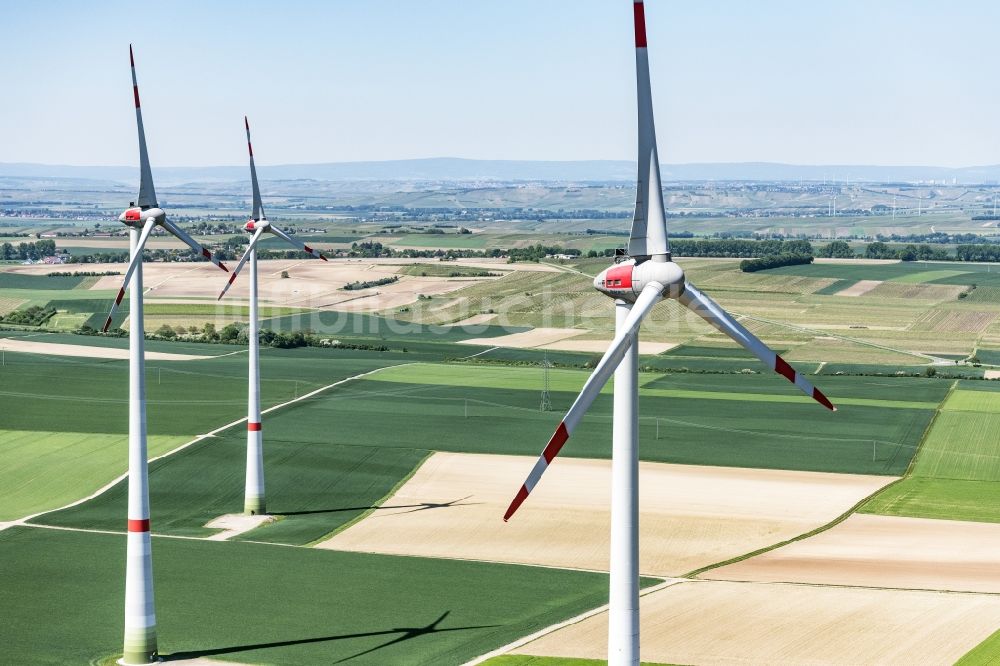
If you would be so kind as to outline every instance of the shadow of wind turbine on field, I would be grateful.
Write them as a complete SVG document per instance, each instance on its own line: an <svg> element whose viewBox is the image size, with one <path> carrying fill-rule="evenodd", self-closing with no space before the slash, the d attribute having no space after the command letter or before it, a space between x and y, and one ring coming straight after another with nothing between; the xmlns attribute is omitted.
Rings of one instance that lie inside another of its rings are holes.
<svg viewBox="0 0 1000 666"><path fill-rule="evenodd" d="M425 635L437 633L478 629L495 627L500 625L482 625L442 628L437 627L449 614L451 610L443 612L433 623L420 627L398 627L379 631L363 632L251 644L230 646L200 650L188 650L160 656L163 661L168 662L259 650L307 644L401 634L397 637L374 647L340 659L331 663L342 663L393 645Z"/></svg>
<svg viewBox="0 0 1000 666"><path fill-rule="evenodd" d="M277 511L271 514L275 516L295 516L354 511L404 509L411 509L411 511L403 511L399 513L408 513L425 510L482 504L481 502L464 502L473 496L471 495L451 501L439 503L427 502L405 505L389 505L348 507L328 509L283 512Z"/></svg>

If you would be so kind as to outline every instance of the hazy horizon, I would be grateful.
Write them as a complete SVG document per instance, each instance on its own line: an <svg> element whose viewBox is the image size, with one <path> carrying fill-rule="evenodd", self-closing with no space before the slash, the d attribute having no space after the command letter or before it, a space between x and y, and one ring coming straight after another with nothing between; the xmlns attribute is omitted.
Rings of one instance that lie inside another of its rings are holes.
<svg viewBox="0 0 1000 666"><path fill-rule="evenodd" d="M0 72L8 103L0 107L0 161L77 165L132 165L137 159L127 51L133 41L152 163L158 165L239 165L246 159L242 117L249 114L259 165L399 160L448 154L467 159L545 161L632 160L635 152L635 102L631 4L628 0L479 3L439 0L416 3L365 2L219 3L176 2L166 6L113 2L91 5L61 1L7 5L0 54L11 65ZM661 160L669 164L764 163L830 165L966 166L1000 164L1000 137L993 129L1000 107L991 65L992 26L1000 19L1000 5L978 0L955 5L891 0L875 5L856 0L825 6L775 0L749 5L731 0L679 3L648 0L646 9Z"/></svg>

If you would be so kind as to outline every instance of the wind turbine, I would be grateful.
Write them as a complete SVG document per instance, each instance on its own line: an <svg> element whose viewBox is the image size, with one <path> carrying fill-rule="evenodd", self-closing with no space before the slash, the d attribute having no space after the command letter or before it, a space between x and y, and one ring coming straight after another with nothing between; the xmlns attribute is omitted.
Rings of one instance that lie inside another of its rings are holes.
<svg viewBox="0 0 1000 666"><path fill-rule="evenodd" d="M133 54L130 44L130 60L138 135L140 167L140 184L138 198L118 219L129 227L131 256L124 280L103 329L107 332L115 311L130 285L129 370L129 446L127 536L123 664L145 664L157 661L156 629L153 590L149 510L145 398L142 263L143 248L155 226L161 226L225 270L222 264L187 234L168 220L163 210L158 207L145 140Z"/></svg>
<svg viewBox="0 0 1000 666"><path fill-rule="evenodd" d="M613 341L543 451L503 517L507 522L535 487L614 372L611 530L608 664L639 664L638 480L637 413L638 388L637 347L639 326L655 305L666 297L676 299L828 409L836 410L828 398L711 299L685 280L684 271L672 261L666 231L652 107L643 2L633 2L635 35L638 102L638 179L635 212L628 248L629 259L603 270L594 280L595 289L616 300L616 331Z"/></svg>
<svg viewBox="0 0 1000 666"><path fill-rule="evenodd" d="M245 226L246 231L253 234L249 245L219 296L220 301L235 281L243 266L249 261L250 267L250 317L248 334L249 348L248 429L244 513L251 515L260 515L266 513L263 461L259 380L259 340L257 260L256 245L265 232L273 233L295 247L327 262L323 254L299 241L271 224L264 213L255 167L248 121L244 116L250 164L253 204L252 214Z"/></svg>

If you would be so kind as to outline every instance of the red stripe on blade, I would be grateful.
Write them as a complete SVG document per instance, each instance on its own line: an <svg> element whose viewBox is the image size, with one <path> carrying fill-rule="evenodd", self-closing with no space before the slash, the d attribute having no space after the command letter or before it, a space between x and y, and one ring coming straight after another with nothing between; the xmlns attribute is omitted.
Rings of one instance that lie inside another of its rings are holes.
<svg viewBox="0 0 1000 666"><path fill-rule="evenodd" d="M818 402L832 411L836 411L836 407L832 403L820 390L814 387L812 397Z"/></svg>
<svg viewBox="0 0 1000 666"><path fill-rule="evenodd" d="M112 321L112 317L110 316L109 316L106 321L102 329L102 332L107 332L110 326Z"/></svg>
<svg viewBox="0 0 1000 666"><path fill-rule="evenodd" d="M130 63L133 68L134 68L134 58L133 51L131 43L129 47L130 55Z"/></svg>
<svg viewBox="0 0 1000 666"><path fill-rule="evenodd" d="M134 99L136 109L140 108L140 103L138 90L137 85L133 85Z"/></svg>
<svg viewBox="0 0 1000 666"><path fill-rule="evenodd" d="M637 48L645 48L647 44L644 11L644 6L642 2L634 2L635 41Z"/></svg>
<svg viewBox="0 0 1000 666"><path fill-rule="evenodd" d="M251 142L249 141L248 142L248 146L249 154L252 158L253 155Z"/></svg>
<svg viewBox="0 0 1000 666"><path fill-rule="evenodd" d="M525 500L529 493L526 486L523 485L505 513L503 518L504 522L507 522Z"/></svg>
<svg viewBox="0 0 1000 666"><path fill-rule="evenodd" d="M261 431L263 425L259 422L248 422L248 431Z"/></svg>
<svg viewBox="0 0 1000 666"><path fill-rule="evenodd" d="M149 519L143 519L139 520L135 519L128 519L128 532L150 532L150 523Z"/></svg>
<svg viewBox="0 0 1000 666"><path fill-rule="evenodd" d="M122 287L119 292L115 300L116 306L120 304L126 291L124 287Z"/></svg>
<svg viewBox="0 0 1000 666"><path fill-rule="evenodd" d="M247 131L249 131L249 127L248 120L247 116L245 116L245 126Z"/></svg>
<svg viewBox="0 0 1000 666"><path fill-rule="evenodd" d="M785 360L776 354L775 368L773 369L779 374L783 376L791 382L795 383L795 371Z"/></svg>
<svg viewBox="0 0 1000 666"><path fill-rule="evenodd" d="M304 250L313 255L314 251L311 247L307 246L309 245L304 245Z"/></svg>
<svg viewBox="0 0 1000 666"><path fill-rule="evenodd" d="M549 441L542 453L547 463L551 463L569 437L569 434L564 423L561 423Z"/></svg>
<svg viewBox="0 0 1000 666"><path fill-rule="evenodd" d="M211 254L208 250L203 248L202 250L202 254L205 258L210 259L211 259Z"/></svg>
<svg viewBox="0 0 1000 666"><path fill-rule="evenodd" d="M324 261L328 261L327 257L321 253L320 254L320 258Z"/></svg>

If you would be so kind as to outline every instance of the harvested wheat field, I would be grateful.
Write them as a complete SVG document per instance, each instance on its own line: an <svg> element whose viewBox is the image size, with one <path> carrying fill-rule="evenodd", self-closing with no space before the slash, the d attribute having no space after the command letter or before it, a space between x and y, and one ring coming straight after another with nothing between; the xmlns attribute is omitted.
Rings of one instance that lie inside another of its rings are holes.
<svg viewBox="0 0 1000 666"><path fill-rule="evenodd" d="M466 287L472 282L487 278L402 277L398 282L362 290L343 290L349 282L367 282L396 276L400 266L369 260L332 259L326 262L304 259L300 260L261 260L258 269L259 291L262 304L370 312L407 305L418 301L420 295L439 295ZM227 274L208 263L152 263L144 263L144 285L148 299L214 302L227 282ZM227 293L224 303L246 303L249 298L249 283L245 270ZM92 289L117 290L121 285L121 275L101 277ZM87 270L124 270L125 264L88 265ZM226 263L232 270L237 262L231 261Z"/></svg>
<svg viewBox="0 0 1000 666"><path fill-rule="evenodd" d="M69 357L81 357L111 359L129 359L129 349L53 343L39 342L28 339L10 338L5 338L0 341L0 348L7 351ZM146 360L183 361L206 359L214 357L210 356L145 351Z"/></svg>
<svg viewBox="0 0 1000 666"><path fill-rule="evenodd" d="M459 341L460 344L465 344L481 346L494 346L510 348L531 348L540 347L567 339L588 332L582 329L537 327L523 332L489 338L476 338Z"/></svg>
<svg viewBox="0 0 1000 666"><path fill-rule="evenodd" d="M323 543L319 547L353 551L497 561L597 570L608 569L610 509L610 460L559 459L519 511L506 525L501 518L535 460L527 457L438 452L428 459L412 478L370 516ZM796 536L828 522L888 482L888 477L675 465L644 462L640 464L640 568L643 574L674 576Z"/></svg>
<svg viewBox="0 0 1000 666"><path fill-rule="evenodd" d="M570 338L539 346L542 349L599 353L603 354L610 345L611 340L595 340ZM638 348L641 355L656 355L670 350L681 343L646 342L640 339Z"/></svg>
<svg viewBox="0 0 1000 666"><path fill-rule="evenodd" d="M776 584L691 581L666 587L641 597L641 640L643 661L682 664L895 664L950 665L1000 627L1000 597L991 595ZM601 613L515 649L519 654L606 659L608 615Z"/></svg>
<svg viewBox="0 0 1000 666"><path fill-rule="evenodd" d="M1000 593L1000 568L997 564L997 554L1000 550L1000 524L883 516L858 514L825 532L744 561L704 573L703 577L712 579L775 582L792 582Z"/></svg>

